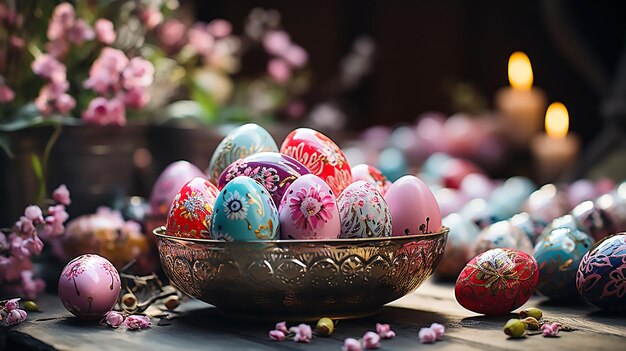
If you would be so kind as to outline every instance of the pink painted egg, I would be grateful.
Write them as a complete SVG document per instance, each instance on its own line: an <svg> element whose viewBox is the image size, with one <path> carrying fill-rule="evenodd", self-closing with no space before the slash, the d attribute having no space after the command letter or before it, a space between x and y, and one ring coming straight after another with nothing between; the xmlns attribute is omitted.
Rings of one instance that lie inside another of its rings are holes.
<svg viewBox="0 0 626 351"><path fill-rule="evenodd" d="M471 259L459 275L455 285L455 296L460 305L471 311L487 315L504 315L523 305L533 294L538 281L538 266L533 257L527 253L512 249L496 248L483 253Z"/></svg>
<svg viewBox="0 0 626 351"><path fill-rule="evenodd" d="M351 168L352 180L354 182L361 181L365 181L374 185L375 185L380 194L384 196L387 191L391 185L391 183L380 170L373 166L366 164L359 164Z"/></svg>
<svg viewBox="0 0 626 351"><path fill-rule="evenodd" d="M352 181L352 175L350 166L344 154L333 141L323 134L312 129L304 128L300 128L291 132L284 141L280 149L280 152L295 159L304 165L312 174L316 175L328 184L336 195L340 194Z"/></svg>
<svg viewBox="0 0 626 351"><path fill-rule="evenodd" d="M339 208L341 221L341 233L340 238L346 239L353 238L386 237L391 236L392 230L392 223L391 214L385 200L374 185L365 181L357 181L348 186L340 195L337 200Z"/></svg>
<svg viewBox="0 0 626 351"><path fill-rule="evenodd" d="M397 236L423 234L438 232L441 228L442 219L439 207L434 195L423 181L414 176L406 175L395 181L389 189L384 197L389 207L392 216L393 226L393 236Z"/></svg>
<svg viewBox="0 0 626 351"><path fill-rule="evenodd" d="M66 309L79 318L84 319L98 319L103 317L107 313L112 310L118 298L121 287L120 277L118 272L112 264L106 259L100 256L93 254L86 254L75 258L66 265L61 274L58 284L58 295Z"/></svg>
<svg viewBox="0 0 626 351"><path fill-rule="evenodd" d="M204 178L197 177L189 181L180 189L173 202L167 219L166 230L169 235L180 237L199 238L210 239L210 222L215 202L220 191L214 185Z"/></svg>
<svg viewBox="0 0 626 351"><path fill-rule="evenodd" d="M341 227L338 207L334 191L319 177L312 174L305 174L293 182L284 195L279 208L279 219L282 239L337 239L340 233Z"/></svg>
<svg viewBox="0 0 626 351"><path fill-rule="evenodd" d="M170 207L176 195L183 185L195 177L204 177L203 172L193 164L187 161L181 160L172 163L166 167L157 179L153 187L149 202L152 216L167 216Z"/></svg>

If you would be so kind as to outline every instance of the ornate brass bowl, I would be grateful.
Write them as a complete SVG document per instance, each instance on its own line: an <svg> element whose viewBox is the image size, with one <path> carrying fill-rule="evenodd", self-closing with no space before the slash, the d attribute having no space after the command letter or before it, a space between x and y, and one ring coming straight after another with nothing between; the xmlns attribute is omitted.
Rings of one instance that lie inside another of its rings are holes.
<svg viewBox="0 0 626 351"><path fill-rule="evenodd" d="M297 320L314 320L324 316L334 318L352 318L375 314L387 303L402 297L415 289L432 274L443 255L448 229L432 234L386 238L319 240L286 240L255 242L229 242L212 240L180 238L166 235L164 226L153 230L159 241L160 259L165 272L173 284L187 294L215 306L226 315L242 319Z"/></svg>

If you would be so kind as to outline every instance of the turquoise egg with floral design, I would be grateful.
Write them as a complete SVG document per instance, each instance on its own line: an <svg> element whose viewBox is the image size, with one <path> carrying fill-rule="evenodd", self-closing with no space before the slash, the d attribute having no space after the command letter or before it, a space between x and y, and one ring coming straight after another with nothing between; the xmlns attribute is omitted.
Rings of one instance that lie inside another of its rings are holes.
<svg viewBox="0 0 626 351"><path fill-rule="evenodd" d="M560 299L558 300L570 299L578 296L576 285L576 274L582 258L590 249L595 241L589 235L579 230L568 227L561 227L554 229L548 233L536 244L533 255L539 267L539 279L536 288L540 293L552 299Z"/></svg>
<svg viewBox="0 0 626 351"><path fill-rule="evenodd" d="M216 148L211 158L207 172L207 177L211 180L213 184L217 185L220 176L227 167L234 162L245 157L262 152L278 152L278 147L269 132L257 124L249 123L236 128L229 133L225 137Z"/></svg>
<svg viewBox="0 0 626 351"><path fill-rule="evenodd" d="M230 181L220 192L214 205L211 226L211 236L214 240L237 241L277 240L279 229L278 211L268 191L253 179L245 176L239 176Z"/></svg>

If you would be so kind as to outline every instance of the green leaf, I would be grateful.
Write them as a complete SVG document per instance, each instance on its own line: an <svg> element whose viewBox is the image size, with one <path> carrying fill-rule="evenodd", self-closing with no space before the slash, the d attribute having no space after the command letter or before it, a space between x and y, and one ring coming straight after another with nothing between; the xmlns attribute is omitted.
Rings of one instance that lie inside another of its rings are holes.
<svg viewBox="0 0 626 351"><path fill-rule="evenodd" d="M218 107L211 95L201 88L196 84L193 84L192 92L191 96L193 100L199 104L203 111L203 115L197 117L199 117L209 124L214 124L217 120L217 111Z"/></svg>
<svg viewBox="0 0 626 351"><path fill-rule="evenodd" d="M11 149L10 140L9 135L5 133L1 133L0 136L0 148L7 154L9 158L13 158L14 156Z"/></svg>
<svg viewBox="0 0 626 351"><path fill-rule="evenodd" d="M37 202L39 202L45 198L45 179L40 159L37 155L33 154L31 157L32 166L39 183L39 189L37 197Z"/></svg>

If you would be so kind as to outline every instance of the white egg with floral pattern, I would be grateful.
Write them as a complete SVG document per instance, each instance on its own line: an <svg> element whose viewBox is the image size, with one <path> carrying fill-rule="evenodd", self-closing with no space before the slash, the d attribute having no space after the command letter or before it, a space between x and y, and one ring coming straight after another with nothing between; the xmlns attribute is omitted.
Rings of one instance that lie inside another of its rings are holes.
<svg viewBox="0 0 626 351"><path fill-rule="evenodd" d="M214 240L237 241L247 241L274 240L278 238L278 211L268 191L251 178L240 175L227 184L220 192L214 206L211 224L211 236Z"/></svg>
<svg viewBox="0 0 626 351"><path fill-rule="evenodd" d="M318 176L311 174L305 174L292 183L283 196L279 210L280 230L282 239L338 239L341 229L339 212L335 195L329 186Z"/></svg>
<svg viewBox="0 0 626 351"><path fill-rule="evenodd" d="M342 192L338 198L338 203L341 220L341 233L340 238L344 239L382 237L388 237L392 235L392 220L390 211L386 202L378 190L377 186L366 181L361 180L355 182L350 185Z"/></svg>

